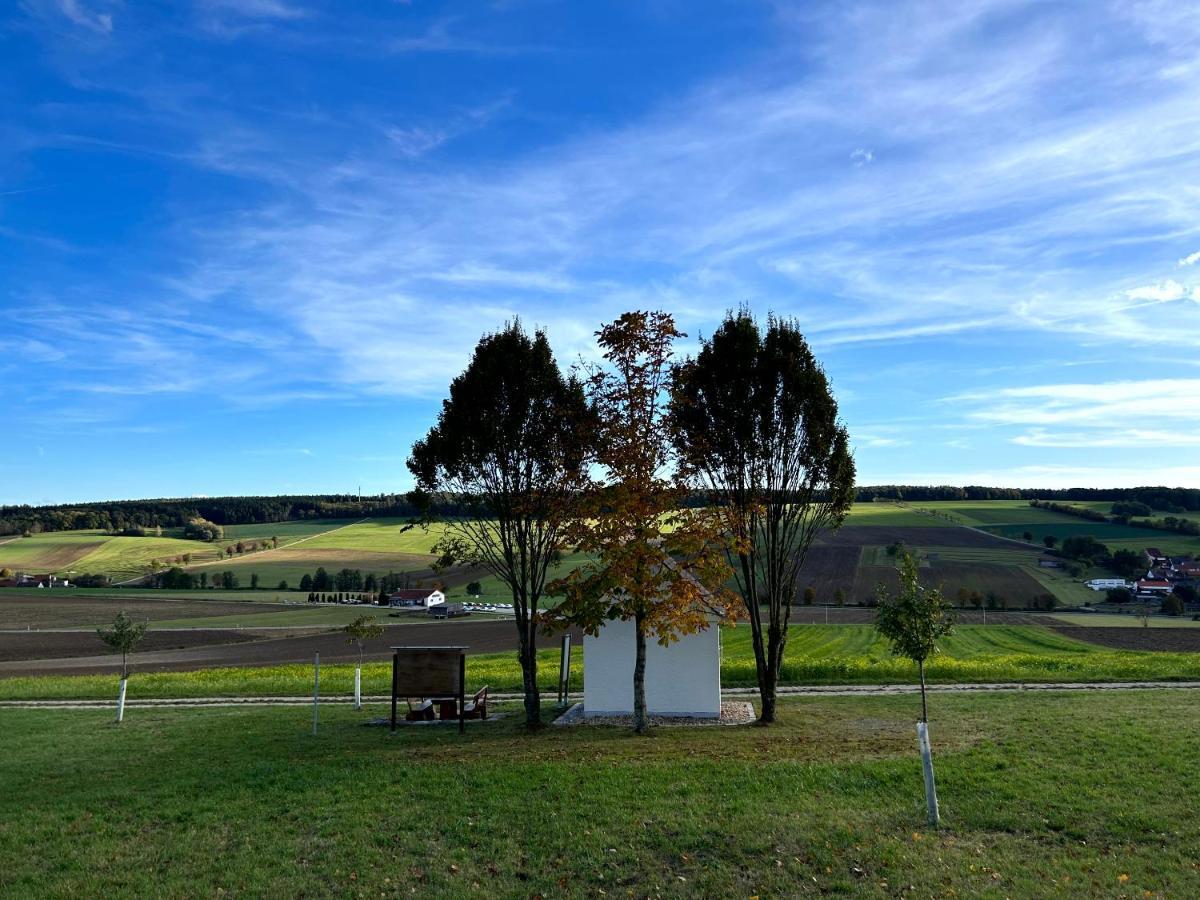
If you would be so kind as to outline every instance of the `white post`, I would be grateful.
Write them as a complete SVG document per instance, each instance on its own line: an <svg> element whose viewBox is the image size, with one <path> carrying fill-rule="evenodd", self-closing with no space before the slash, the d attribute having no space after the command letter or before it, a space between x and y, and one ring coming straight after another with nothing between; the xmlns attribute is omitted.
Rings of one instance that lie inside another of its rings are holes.
<svg viewBox="0 0 1200 900"><path fill-rule="evenodd" d="M928 821L931 826L938 827L940 821L933 766L927 726L926 722L917 722L917 730L924 774L925 789L928 809Z"/></svg>
<svg viewBox="0 0 1200 900"><path fill-rule="evenodd" d="M122 677L119 684L119 691L115 722L119 724L123 721L123 717L126 697L127 679Z"/></svg>
<svg viewBox="0 0 1200 900"><path fill-rule="evenodd" d="M318 708L319 686L319 651L314 655L314 680L313 703L313 711L312 732L314 736L317 734L318 724Z"/></svg>
<svg viewBox="0 0 1200 900"><path fill-rule="evenodd" d="M361 667L356 667L354 685L354 706L355 710L361 710L362 706L361 701Z"/></svg>

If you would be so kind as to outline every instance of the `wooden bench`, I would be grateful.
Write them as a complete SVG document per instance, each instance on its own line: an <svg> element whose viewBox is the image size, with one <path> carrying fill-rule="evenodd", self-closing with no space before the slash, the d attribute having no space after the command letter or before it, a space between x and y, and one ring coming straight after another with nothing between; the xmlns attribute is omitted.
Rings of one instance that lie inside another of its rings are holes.
<svg viewBox="0 0 1200 900"><path fill-rule="evenodd" d="M489 687L485 685L481 690L475 693L471 701L464 704L463 714L463 718L479 719L483 720L487 718L488 691Z"/></svg>
<svg viewBox="0 0 1200 900"><path fill-rule="evenodd" d="M405 716L405 721L433 721L435 718L435 711L433 703L431 699L416 698L416 703L414 706L414 698L407 698L407 701L409 709Z"/></svg>

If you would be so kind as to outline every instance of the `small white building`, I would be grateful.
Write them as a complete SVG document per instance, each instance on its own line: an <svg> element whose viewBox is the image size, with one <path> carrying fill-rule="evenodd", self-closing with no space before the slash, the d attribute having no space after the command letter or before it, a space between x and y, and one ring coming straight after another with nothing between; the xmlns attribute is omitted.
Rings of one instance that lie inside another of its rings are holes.
<svg viewBox="0 0 1200 900"><path fill-rule="evenodd" d="M405 607L428 608L445 603L445 594L439 590L421 589L402 589L393 592L388 599L388 606L393 607Z"/></svg>
<svg viewBox="0 0 1200 900"><path fill-rule="evenodd" d="M645 683L647 714L719 719L721 713L720 650L720 629L715 617L707 630L684 636L664 647L651 637L647 637ZM611 620L603 625L596 636L584 635L584 717L633 715L633 675L636 651L634 621Z"/></svg>
<svg viewBox="0 0 1200 900"><path fill-rule="evenodd" d="M1110 578L1108 579L1092 579L1085 584L1094 591L1097 591L1129 587L1124 579L1116 578L1114 579Z"/></svg>

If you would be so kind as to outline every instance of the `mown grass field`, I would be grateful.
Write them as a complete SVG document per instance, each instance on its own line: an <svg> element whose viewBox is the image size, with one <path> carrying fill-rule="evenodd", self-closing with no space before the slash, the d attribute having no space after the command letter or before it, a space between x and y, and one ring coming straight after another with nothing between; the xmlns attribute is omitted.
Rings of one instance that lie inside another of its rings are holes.
<svg viewBox="0 0 1200 900"><path fill-rule="evenodd" d="M1077 641L1040 626L967 626L942 642L943 652L926 667L929 681L937 683L1014 682L1091 682L1145 680L1200 680L1200 654L1115 650ZM792 628L781 678L783 684L863 684L914 683L917 671L912 663L892 656L871 625L803 625ZM130 680L130 697L155 698L215 696L302 696L312 689L312 668L306 664L206 669L193 672L135 673ZM0 677L0 699L106 699L114 693L114 679L105 675L60 676ZM521 676L515 652L471 655L467 665L468 682L476 689L486 684L499 693L520 691ZM721 677L724 687L754 687L756 680L748 627L723 629ZM353 665L322 665L322 686L327 693L344 695L352 690ZM364 691L385 694L390 688L390 662L368 662L364 668ZM558 650L548 646L539 654L540 682L546 691L557 687ZM581 688L583 652L577 647L573 656L573 687Z"/></svg>
<svg viewBox="0 0 1200 900"><path fill-rule="evenodd" d="M6 745L0 766L0 891L13 896L497 896L856 896L1199 896L1200 784L1191 771L1200 729L1194 694L1182 691L935 697L930 714L944 827L936 832L924 826L921 775L913 731L914 697L784 699L774 728L662 728L643 738L617 728L589 727L523 733L516 715L468 729L408 728L394 736L360 724L384 708L323 710L319 736L311 737L305 709L131 710L119 728L107 712L0 710Z"/></svg>

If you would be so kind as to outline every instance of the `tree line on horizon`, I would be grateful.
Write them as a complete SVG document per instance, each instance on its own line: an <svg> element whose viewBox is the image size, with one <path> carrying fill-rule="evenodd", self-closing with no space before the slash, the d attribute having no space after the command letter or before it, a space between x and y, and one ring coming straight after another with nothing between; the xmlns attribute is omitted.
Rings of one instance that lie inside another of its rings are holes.
<svg viewBox="0 0 1200 900"><path fill-rule="evenodd" d="M246 524L262 524L313 519L343 519L369 517L411 518L420 512L407 494L386 494L360 498L356 495L331 494L327 495L197 498L107 501L48 505L0 505L0 535L91 529L146 537L159 528L187 527L194 519L204 520L217 527ZM1174 515L1200 511L1200 489L1158 486L1107 489L1095 488L1033 489L979 486L865 485L855 487L854 502L887 501L914 502L1012 500L1070 501L1114 501ZM445 515L463 514L467 505L450 500L440 511ZM689 505L701 502L700 496L689 498ZM194 535L199 540L211 540L221 535L210 537Z"/></svg>

